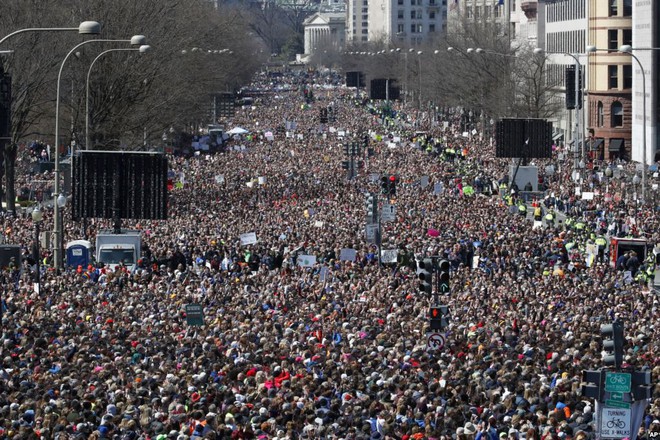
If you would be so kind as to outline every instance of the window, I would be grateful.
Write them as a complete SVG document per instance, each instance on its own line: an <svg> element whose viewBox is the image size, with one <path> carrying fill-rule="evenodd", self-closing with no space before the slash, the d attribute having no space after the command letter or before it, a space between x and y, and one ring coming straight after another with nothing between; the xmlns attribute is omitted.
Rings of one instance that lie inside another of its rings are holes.
<svg viewBox="0 0 660 440"><path fill-rule="evenodd" d="M404 33L405 32L404 28L404 24L398 24L397 27L397 33L400 34Z"/></svg>
<svg viewBox="0 0 660 440"><path fill-rule="evenodd" d="M418 24L417 27L417 33L423 33L423 26L422 24Z"/></svg>
<svg viewBox="0 0 660 440"><path fill-rule="evenodd" d="M623 87L624 89L628 89L632 88L632 64L628 64L630 65L624 65L623 68Z"/></svg>
<svg viewBox="0 0 660 440"><path fill-rule="evenodd" d="M608 79L609 77L608 88L611 89L617 89L618 87L618 66L616 65L609 65L608 68Z"/></svg>
<svg viewBox="0 0 660 440"><path fill-rule="evenodd" d="M429 14L429 18L430 20L434 20L436 18L436 14L435 11L431 11Z"/></svg>
<svg viewBox="0 0 660 440"><path fill-rule="evenodd" d="M404 4L404 0L398 0L397 3L399 6L403 6Z"/></svg>
<svg viewBox="0 0 660 440"><path fill-rule="evenodd" d="M475 6L475 18L480 18L481 16L481 6Z"/></svg>
<svg viewBox="0 0 660 440"><path fill-rule="evenodd" d="M604 123L604 108L603 104L600 100L597 105L597 126L599 127L603 127Z"/></svg>
<svg viewBox="0 0 660 440"><path fill-rule="evenodd" d="M471 6L467 6L466 9L466 14L467 18L472 18L473 16L472 12L472 8Z"/></svg>
<svg viewBox="0 0 660 440"><path fill-rule="evenodd" d="M616 29L609 29L608 32L608 49L611 50L617 50L619 46L618 41L618 30Z"/></svg>
<svg viewBox="0 0 660 440"><path fill-rule="evenodd" d="M416 26L415 24L411 24L410 29L411 29L411 33L415 33L416 31Z"/></svg>
<svg viewBox="0 0 660 440"><path fill-rule="evenodd" d="M493 15L495 18L499 18L500 16L500 10L499 5L495 5L493 9Z"/></svg>
<svg viewBox="0 0 660 440"><path fill-rule="evenodd" d="M618 101L612 102L611 111L611 127L623 127L623 105Z"/></svg>
<svg viewBox="0 0 660 440"><path fill-rule="evenodd" d="M436 31L436 27L435 24L430 24L429 27L429 33L434 33Z"/></svg>
<svg viewBox="0 0 660 440"><path fill-rule="evenodd" d="M416 12L415 10L411 10L410 13L410 17L413 21L416 17Z"/></svg>
<svg viewBox="0 0 660 440"><path fill-rule="evenodd" d="M623 16L631 16L632 14L632 0L623 0Z"/></svg>
<svg viewBox="0 0 660 440"><path fill-rule="evenodd" d="M368 34L368 29L362 29L362 34Z"/></svg>
<svg viewBox="0 0 660 440"><path fill-rule="evenodd" d="M623 29L622 32L622 45L632 45L632 29Z"/></svg>
<svg viewBox="0 0 660 440"><path fill-rule="evenodd" d="M617 16L618 14L618 4L617 4L619 0L608 0L609 2L609 16Z"/></svg>
<svg viewBox="0 0 660 440"><path fill-rule="evenodd" d="M398 19L404 19L404 10L398 10L398 11L397 15Z"/></svg>

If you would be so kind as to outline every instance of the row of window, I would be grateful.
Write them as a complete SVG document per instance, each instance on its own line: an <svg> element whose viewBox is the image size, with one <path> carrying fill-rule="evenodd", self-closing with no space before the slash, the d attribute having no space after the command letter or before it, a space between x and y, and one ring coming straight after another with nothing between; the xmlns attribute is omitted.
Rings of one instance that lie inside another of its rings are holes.
<svg viewBox="0 0 660 440"><path fill-rule="evenodd" d="M423 12L420 8L416 10L411 10L410 13L410 19L413 20L419 20L423 19ZM397 18L402 21L405 17L405 10L398 9L397 14ZM436 11L429 11L428 13L428 17L431 21L436 19Z"/></svg>
<svg viewBox="0 0 660 440"><path fill-rule="evenodd" d="M423 25L421 24L411 24L410 27L410 33L423 33ZM402 35L405 31L405 25L403 24L398 24L397 27L397 33ZM428 33L432 33L436 32L436 26L435 24L431 24L430 23Z"/></svg>
<svg viewBox="0 0 660 440"><path fill-rule="evenodd" d="M632 0L609 0L608 9L608 14L610 17L615 16L622 16L627 17L632 15Z"/></svg>
<svg viewBox="0 0 660 440"><path fill-rule="evenodd" d="M584 52L584 50L586 43L584 30L573 30L575 31L556 32L548 33L546 36L546 45L548 52L557 52L580 53Z"/></svg>
<svg viewBox="0 0 660 440"><path fill-rule="evenodd" d="M492 14L492 17L499 18L502 14L502 8L497 4L493 6L474 6L474 10L472 6L466 6L465 12L466 18L481 18L482 16L485 18L490 18Z"/></svg>
<svg viewBox="0 0 660 440"><path fill-rule="evenodd" d="M552 22L582 19L586 18L585 0L563 0L548 4L546 12L547 22Z"/></svg>
<svg viewBox="0 0 660 440"><path fill-rule="evenodd" d="M446 6L447 2L447 0L426 0L428 4L426 5L429 6L436 6L442 4L440 5ZM413 6L422 6L423 4L423 0L410 0L410 5ZM400 6L404 6L405 4L405 0L397 0L397 5Z"/></svg>
<svg viewBox="0 0 660 440"><path fill-rule="evenodd" d="M608 65L608 89L619 89L620 84L619 65ZM628 89L632 88L632 64L627 64L621 66L623 74L623 80L622 89Z"/></svg>
<svg viewBox="0 0 660 440"><path fill-rule="evenodd" d="M616 50L622 45L632 45L632 29L608 29L608 50ZM621 38L619 37L621 33Z"/></svg>

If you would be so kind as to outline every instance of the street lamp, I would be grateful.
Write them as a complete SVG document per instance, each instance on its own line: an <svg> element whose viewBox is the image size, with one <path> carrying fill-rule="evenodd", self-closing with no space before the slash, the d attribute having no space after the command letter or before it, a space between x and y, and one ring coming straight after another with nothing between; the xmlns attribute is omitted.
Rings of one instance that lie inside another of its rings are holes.
<svg viewBox="0 0 660 440"><path fill-rule="evenodd" d="M421 51L417 51L418 65L419 87L419 96L418 98L419 106L420 111L422 107L422 72L421 59L421 55L424 53Z"/></svg>
<svg viewBox="0 0 660 440"><path fill-rule="evenodd" d="M580 108L582 105L580 102L580 77L582 74L582 66L577 55L566 52L550 52L540 48L535 48L532 52L536 55L543 55L562 54L570 57L574 59L576 65L575 88L575 110L576 126L574 140L575 143L574 148L574 172L579 172L579 159L580 155L584 156L584 152L580 148L584 149L584 143L582 137L583 131L581 125L581 113Z"/></svg>
<svg viewBox="0 0 660 440"><path fill-rule="evenodd" d="M60 66L58 74L56 91L55 134L55 159L54 168L55 180L53 198L54 196L54 229L53 233L55 237L54 254L54 266L58 271L63 265L63 260L62 255L63 247L63 243L61 219L60 207L57 202L61 195L60 190L60 165L59 142L59 102L62 72L68 58L79 48L84 45L91 43L120 42L128 42L134 46L138 46L146 44L146 38L141 35L135 35L130 40L124 39L99 39L87 40L76 45L67 53Z"/></svg>
<svg viewBox="0 0 660 440"><path fill-rule="evenodd" d="M95 35L100 34L101 27L99 23L95 21L85 21L80 23L79 27L75 28L29 28L21 29L7 35L0 40L0 44L1 44L11 37L21 33L28 32L62 31L76 31L80 34L87 35Z"/></svg>
<svg viewBox="0 0 660 440"><path fill-rule="evenodd" d="M88 70L86 82L86 97L85 120L85 149L88 150L90 149L90 139L89 135L90 115L89 108L90 82L90 78L93 66L99 58L106 54L110 52L123 51L139 51L139 53L144 53L148 52L152 47L148 45L142 45L138 48L121 48L109 49L100 53L92 62Z"/></svg>
<svg viewBox="0 0 660 440"><path fill-rule="evenodd" d="M40 295L40 266L41 262L40 253L40 225L43 218L43 214L39 207L36 207L31 214L35 229L35 246L34 250L35 268L34 282L35 286L35 292Z"/></svg>
<svg viewBox="0 0 660 440"><path fill-rule="evenodd" d="M645 201L646 181L647 155L647 147L646 132L647 128L646 123L646 78L644 69L638 57L633 54L633 48L629 45L622 45L617 51L630 55L637 63L642 75L643 113L642 115L643 119L642 142L643 146L642 175L641 181L642 189L642 200Z"/></svg>

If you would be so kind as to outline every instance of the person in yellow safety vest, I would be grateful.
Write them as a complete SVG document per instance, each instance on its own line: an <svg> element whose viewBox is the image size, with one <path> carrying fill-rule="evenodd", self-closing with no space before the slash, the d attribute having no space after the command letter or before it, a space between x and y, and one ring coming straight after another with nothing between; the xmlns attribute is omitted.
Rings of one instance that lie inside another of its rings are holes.
<svg viewBox="0 0 660 440"><path fill-rule="evenodd" d="M537 221L541 221L542 219L542 210L541 206L536 206L534 210L534 220Z"/></svg>
<svg viewBox="0 0 660 440"><path fill-rule="evenodd" d="M585 229L586 224L584 222L580 220L575 223L575 228L577 231L581 231Z"/></svg>
<svg viewBox="0 0 660 440"><path fill-rule="evenodd" d="M525 204L524 203L520 203L518 206L518 210L520 215L524 217L527 213L527 208Z"/></svg>
<svg viewBox="0 0 660 440"><path fill-rule="evenodd" d="M549 211L545 216L545 220L547 225L552 226L554 226L554 213L553 211Z"/></svg>
<svg viewBox="0 0 660 440"><path fill-rule="evenodd" d="M507 205L509 206L513 206L514 202L513 201L513 197L511 195L507 195L506 197Z"/></svg>
<svg viewBox="0 0 660 440"><path fill-rule="evenodd" d="M598 261L603 262L604 262L605 252L605 251L607 247L607 241L602 235L598 235L595 240L595 243L598 247Z"/></svg>
<svg viewBox="0 0 660 440"><path fill-rule="evenodd" d="M543 276L550 276L552 273L549 267L545 266L547 267L544 267L543 272Z"/></svg>
<svg viewBox="0 0 660 440"><path fill-rule="evenodd" d="M565 221L565 227L568 229L572 228L573 223L574 225L574 220L572 218L568 217Z"/></svg>
<svg viewBox="0 0 660 440"><path fill-rule="evenodd" d="M634 280L640 284L646 284L648 281L648 277L646 272L639 270L635 276Z"/></svg>

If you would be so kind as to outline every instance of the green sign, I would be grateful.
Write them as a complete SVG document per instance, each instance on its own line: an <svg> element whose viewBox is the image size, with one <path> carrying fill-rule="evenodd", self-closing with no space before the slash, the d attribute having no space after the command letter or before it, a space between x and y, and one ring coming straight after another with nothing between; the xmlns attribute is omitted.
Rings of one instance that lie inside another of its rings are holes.
<svg viewBox="0 0 660 440"><path fill-rule="evenodd" d="M605 400L605 404L607 407L616 408L629 409L631 405L630 403L620 401L612 400Z"/></svg>
<svg viewBox="0 0 660 440"><path fill-rule="evenodd" d="M610 395L610 399L614 401L623 401L624 399L624 393L620 392L612 392Z"/></svg>
<svg viewBox="0 0 660 440"><path fill-rule="evenodd" d="M440 284L440 292L443 293L448 293L449 291L449 287L448 283L443 283L445 282L441 283Z"/></svg>
<svg viewBox="0 0 660 440"><path fill-rule="evenodd" d="M193 326L201 326L204 324L204 320L203 307L199 304L189 304L185 306L186 318L187 324Z"/></svg>
<svg viewBox="0 0 660 440"><path fill-rule="evenodd" d="M631 392L631 373L622 373L606 372L605 381L605 385L604 390L607 392L612 392L627 393Z"/></svg>

